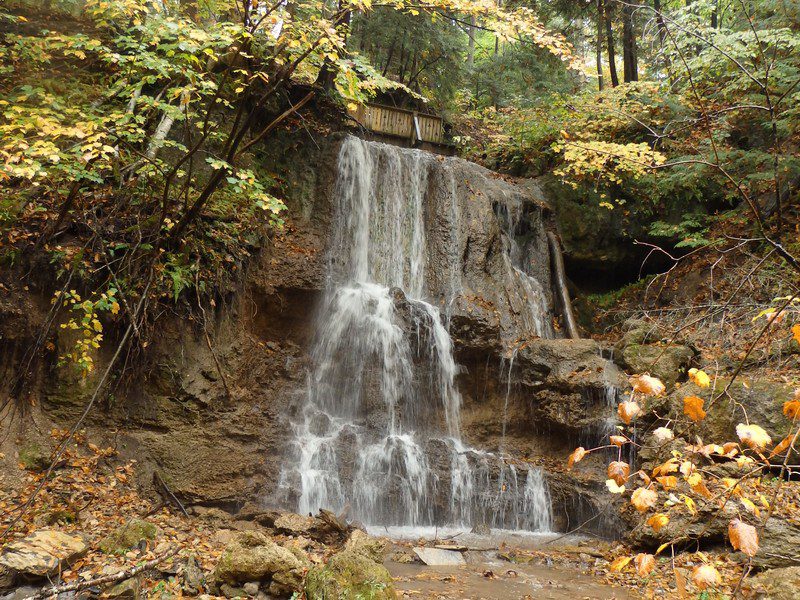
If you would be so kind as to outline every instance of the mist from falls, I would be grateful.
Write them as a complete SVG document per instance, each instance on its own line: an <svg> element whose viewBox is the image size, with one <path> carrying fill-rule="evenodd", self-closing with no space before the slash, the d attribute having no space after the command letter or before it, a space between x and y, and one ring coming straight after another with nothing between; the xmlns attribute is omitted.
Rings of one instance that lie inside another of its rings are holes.
<svg viewBox="0 0 800 600"><path fill-rule="evenodd" d="M338 162L332 244L328 266L328 282L319 312L304 405L293 425L294 440L279 485L285 501L304 515L325 507L368 525L413 527L448 526L467 528L475 526L547 532L552 528L552 512L545 474L537 468L510 462L495 454L465 445L460 432L461 396L455 382L458 372L449 331L450 310L462 292L461 215L452 166L460 162L423 152L347 137L341 146ZM541 283L524 271L513 231L519 216L512 202L500 214L507 236L504 261L528 307L523 317L537 336L553 337L552 325ZM429 233L435 225L439 259L434 267Z"/></svg>

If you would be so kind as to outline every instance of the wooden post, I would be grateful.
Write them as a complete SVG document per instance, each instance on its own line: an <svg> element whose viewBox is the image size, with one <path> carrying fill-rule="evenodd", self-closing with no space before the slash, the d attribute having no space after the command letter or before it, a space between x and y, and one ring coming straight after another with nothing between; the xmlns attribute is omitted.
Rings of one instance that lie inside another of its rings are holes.
<svg viewBox="0 0 800 600"><path fill-rule="evenodd" d="M417 142L421 142L423 141L420 129L418 117L418 113L415 111L413 114L413 125L414 125L412 133L412 145L416 145Z"/></svg>

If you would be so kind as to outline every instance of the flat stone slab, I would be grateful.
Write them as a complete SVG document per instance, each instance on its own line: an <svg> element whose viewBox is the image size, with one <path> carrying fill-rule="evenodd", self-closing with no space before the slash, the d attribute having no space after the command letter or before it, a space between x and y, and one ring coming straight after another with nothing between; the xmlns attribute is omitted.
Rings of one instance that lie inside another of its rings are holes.
<svg viewBox="0 0 800 600"><path fill-rule="evenodd" d="M457 551L440 549L439 548L417 547L413 551L423 563L429 566L442 566L465 565L466 563L461 552Z"/></svg>
<svg viewBox="0 0 800 600"><path fill-rule="evenodd" d="M85 542L81 537L71 535L55 530L39 530L25 538L11 543L5 548L0 556L0 565L19 573L42 577L55 572L63 565L69 564L84 554L88 548Z"/></svg>

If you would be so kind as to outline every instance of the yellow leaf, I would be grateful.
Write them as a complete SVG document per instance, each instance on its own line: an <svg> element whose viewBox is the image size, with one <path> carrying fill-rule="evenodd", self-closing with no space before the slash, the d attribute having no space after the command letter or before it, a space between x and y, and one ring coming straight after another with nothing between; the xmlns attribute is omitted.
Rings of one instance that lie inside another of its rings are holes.
<svg viewBox="0 0 800 600"><path fill-rule="evenodd" d="M690 417L691 420L695 422L700 422L705 418L707 413L703 410L704 402L702 398L695 396L689 396L684 398L684 414Z"/></svg>
<svg viewBox="0 0 800 600"><path fill-rule="evenodd" d="M621 556L612 561L608 568L613 572L618 572L623 570L634 558L630 556Z"/></svg>
<svg viewBox="0 0 800 600"><path fill-rule="evenodd" d="M731 543L734 549L739 550L751 557L755 556L758 550L758 536L755 527L747 524L738 519L734 519L729 523L728 534Z"/></svg>
<svg viewBox="0 0 800 600"><path fill-rule="evenodd" d="M631 423L631 421L635 419L637 415L641 413L641 408L636 402L630 401L620 402L618 406L618 414L621 420L627 425Z"/></svg>
<svg viewBox="0 0 800 600"><path fill-rule="evenodd" d="M620 494L624 493L626 489L624 485L618 485L616 481L612 479L608 479L605 483L609 491L613 494Z"/></svg>
<svg viewBox="0 0 800 600"><path fill-rule="evenodd" d="M648 519L646 523L657 533L659 531L669 523L669 518L666 514L660 513L656 513Z"/></svg>
<svg viewBox="0 0 800 600"><path fill-rule="evenodd" d="M800 342L800 324L795 324L791 329L794 338L799 344Z"/></svg>
<svg viewBox="0 0 800 600"><path fill-rule="evenodd" d="M616 482L620 486L626 482L630 473L630 467L627 462L615 461L608 464L607 473L608 477Z"/></svg>
<svg viewBox="0 0 800 600"><path fill-rule="evenodd" d="M687 496L682 494L681 497L692 515L695 515L697 512L696 505L693 499Z"/></svg>
<svg viewBox="0 0 800 600"><path fill-rule="evenodd" d="M721 576L717 569L711 565L707 564L703 564L695 567L692 573L692 582L701 590L718 587L722 582Z"/></svg>
<svg viewBox="0 0 800 600"><path fill-rule="evenodd" d="M755 424L747 425L739 423L736 428L736 432L742 443L754 450L762 450L771 443L771 439L764 429Z"/></svg>
<svg viewBox="0 0 800 600"><path fill-rule="evenodd" d="M665 392L666 388L664 384L657 378L647 375L638 375L630 378L629 381L635 392L641 393L645 395L660 396Z"/></svg>
<svg viewBox="0 0 800 600"><path fill-rule="evenodd" d="M640 512L646 512L647 510L655 505L658 499L658 494L656 491L641 487L633 491L631 498L631 504Z"/></svg>
<svg viewBox="0 0 800 600"><path fill-rule="evenodd" d="M655 554L657 555L659 554L665 549L672 544L670 542L666 542L658 547Z"/></svg>
<svg viewBox="0 0 800 600"><path fill-rule="evenodd" d="M569 455L568 462L568 469L572 469L573 465L581 460L588 452L582 447L578 447Z"/></svg>
<svg viewBox="0 0 800 600"><path fill-rule="evenodd" d="M641 577L647 576L655 568L656 564L655 558L652 554L640 553L633 559L638 573Z"/></svg>
<svg viewBox="0 0 800 600"><path fill-rule="evenodd" d="M747 509L757 517L760 517L760 512L758 508L752 501L747 498L743 497L739 500Z"/></svg>
<svg viewBox="0 0 800 600"><path fill-rule="evenodd" d="M709 387L710 383L710 377L703 371L695 368L691 368L688 373L690 380L700 387L705 388Z"/></svg>

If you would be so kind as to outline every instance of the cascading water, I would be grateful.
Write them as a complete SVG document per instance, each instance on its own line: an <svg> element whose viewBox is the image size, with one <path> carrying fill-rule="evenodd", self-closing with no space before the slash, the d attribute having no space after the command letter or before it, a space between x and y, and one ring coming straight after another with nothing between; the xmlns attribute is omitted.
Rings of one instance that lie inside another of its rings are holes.
<svg viewBox="0 0 800 600"><path fill-rule="evenodd" d="M448 329L449 311L461 289L460 215L455 180L447 165L458 164L458 159L442 159L430 154L347 137L340 150L327 289L316 322L317 334L311 358L306 400L294 427L294 444L280 481L286 502L295 502L300 513L314 513L320 508L348 511L348 516L370 525L470 527L481 523L497 528L549 531L553 521L545 477L539 469L516 466L491 453L470 448L461 441L460 424L461 396L454 382L458 372ZM447 263L431 270L431 248L427 234L434 221L444 246L436 251ZM538 335L549 335L547 306L541 294L532 310ZM513 264L520 261L508 254L509 265L527 282L516 289L534 290L538 282ZM434 187L440 192L434 202L428 197Z"/></svg>

